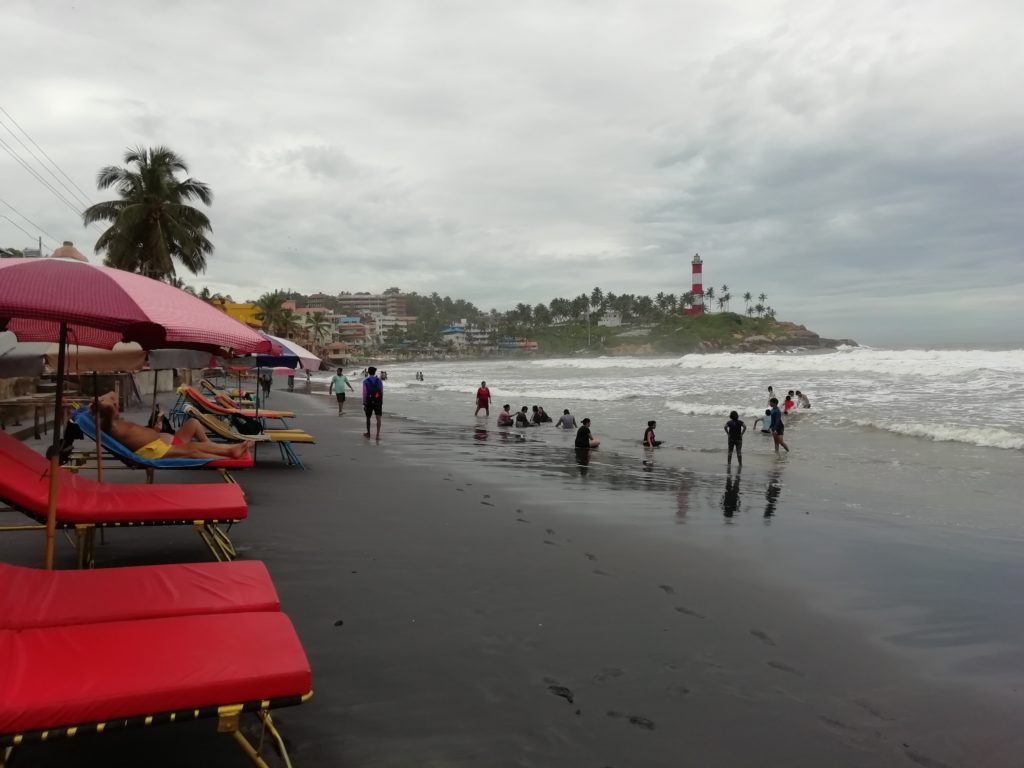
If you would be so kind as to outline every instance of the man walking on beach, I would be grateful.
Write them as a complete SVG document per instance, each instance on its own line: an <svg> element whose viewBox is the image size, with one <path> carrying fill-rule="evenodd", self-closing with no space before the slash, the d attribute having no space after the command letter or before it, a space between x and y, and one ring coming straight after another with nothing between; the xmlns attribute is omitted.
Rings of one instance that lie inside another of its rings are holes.
<svg viewBox="0 0 1024 768"><path fill-rule="evenodd" d="M478 415L480 409L485 410L485 416L489 416L489 405L491 401L491 395L489 390L486 385L486 381L482 381L476 393L476 409L474 413L474 416Z"/></svg>
<svg viewBox="0 0 1024 768"><path fill-rule="evenodd" d="M376 415L376 439L379 440L381 428L383 388L383 383L376 373L377 368L370 365L367 369L367 376L362 383L362 395L364 411L366 416L366 431L363 437L370 438L371 416Z"/></svg>
<svg viewBox="0 0 1024 768"><path fill-rule="evenodd" d="M777 398L773 397L770 401L771 408L770 423L770 428L773 438L775 448L775 452L778 456L780 445L788 453L790 450L785 442L783 437L784 431L783 414L778 404L779 402Z"/></svg>
<svg viewBox="0 0 1024 768"><path fill-rule="evenodd" d="M345 386L351 391L355 391L345 375L343 373L343 369L339 367L336 374L331 380L328 394L334 393L336 396L338 407L338 416L343 415L343 409L346 398Z"/></svg>

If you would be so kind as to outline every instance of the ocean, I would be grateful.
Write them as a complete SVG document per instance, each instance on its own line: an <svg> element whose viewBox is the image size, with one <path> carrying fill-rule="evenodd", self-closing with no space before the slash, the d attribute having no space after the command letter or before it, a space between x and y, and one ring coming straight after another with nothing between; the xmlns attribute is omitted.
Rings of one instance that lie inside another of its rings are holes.
<svg viewBox="0 0 1024 768"><path fill-rule="evenodd" d="M799 588L818 609L848 621L854 615L874 640L937 676L966 677L1001 690L1024 681L1024 574L1019 567L1024 528L1021 474L1024 444L1024 350L898 350L853 347L824 352L500 360L386 364L384 450L401 450L407 461L488 479L560 508L562 514L637 523L643 535L678 537L729 559L737 556L764 568L765 580ZM523 430L496 429L496 413L504 402L516 408L538 404L555 418L567 407L578 420L588 416L602 445L582 464L572 448L573 433L549 425ZM764 411L768 385L778 393L801 389L813 406L788 416L786 438L793 452L779 457L752 423ZM726 466L725 420L735 408L748 425L742 472ZM649 418L658 420L657 437L665 442L649 464L639 442ZM495 401L488 418L474 416L474 392L485 379ZM317 391L325 391L327 375L317 374ZM361 418L357 400L345 418ZM388 437L401 431L400 449Z"/></svg>

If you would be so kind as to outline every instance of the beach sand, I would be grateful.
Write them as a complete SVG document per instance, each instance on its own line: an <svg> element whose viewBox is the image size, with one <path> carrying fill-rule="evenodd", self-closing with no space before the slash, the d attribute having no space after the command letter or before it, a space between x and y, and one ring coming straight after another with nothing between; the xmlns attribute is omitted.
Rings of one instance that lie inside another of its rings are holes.
<svg viewBox="0 0 1024 768"><path fill-rule="evenodd" d="M1011 691L930 675L927 668L881 646L857 616L819 610L820 599L770 577L773 561L737 557L724 548L692 543L633 514L590 516L579 498L543 481L528 489L446 455L460 448L441 441L424 449L421 435L386 417L381 445L364 439L357 409L338 419L329 400L275 392L270 407L294 407L319 443L300 449L309 470L288 469L267 449L256 470L239 476L250 504L250 518L230 532L242 558L264 559L311 658L316 696L307 704L275 714L297 766L920 766L1018 766L1024 742L1018 703ZM24 747L10 766L105 765L248 765L242 753L207 722ZM100 566L205 560L206 552L189 528L112 531L96 555ZM42 535L0 537L0 559L34 565L42 556ZM157 482L207 480L198 473L166 473ZM608 490L593 488L595 504L615 506ZM71 567L72 550L61 542L58 564Z"/></svg>

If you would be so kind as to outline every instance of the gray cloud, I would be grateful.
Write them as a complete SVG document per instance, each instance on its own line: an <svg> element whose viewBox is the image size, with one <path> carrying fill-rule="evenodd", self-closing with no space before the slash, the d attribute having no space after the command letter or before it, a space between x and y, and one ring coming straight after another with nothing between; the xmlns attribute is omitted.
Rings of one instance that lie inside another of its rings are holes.
<svg viewBox="0 0 1024 768"><path fill-rule="evenodd" d="M621 294L687 290L691 254L702 252L708 283L768 294L779 313L821 331L879 343L971 343L1021 340L1023 138L1024 104L1016 90L1024 72L1024 51L1014 37L1024 21L1024 6L1008 0L844 3L779 0L706 4L548 1L507 4L448 0L430 3L306 2L272 13L241 2L111 2L95 8L64 2L16 2L6 10L0 43L12 59L31 63L6 83L3 103L92 198L94 173L137 143L167 143L188 158L193 175L214 187L215 254L208 273L193 281L241 298L280 286L303 290L380 290L389 285L468 298L486 309L580 293L598 285ZM0 153L0 195L53 234L90 247L96 236L7 157ZM0 244L24 245L25 236L0 219Z"/></svg>

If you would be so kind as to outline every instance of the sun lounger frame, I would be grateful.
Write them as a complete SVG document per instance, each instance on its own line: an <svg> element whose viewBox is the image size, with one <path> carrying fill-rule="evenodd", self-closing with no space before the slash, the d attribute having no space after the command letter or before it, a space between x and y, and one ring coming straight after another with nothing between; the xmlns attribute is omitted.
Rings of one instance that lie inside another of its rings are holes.
<svg viewBox="0 0 1024 768"><path fill-rule="evenodd" d="M229 734L254 764L262 768L271 768L263 757L266 735L270 736L284 764L291 768L291 762L284 742L273 721L270 710L297 705L309 700L314 693L310 691L304 695L168 712L162 712L107 721L86 723L65 727L14 734L0 735L0 768L5 768L15 748L26 743L55 740L89 734L102 734L112 731L175 723L217 717L217 732ZM241 731L241 715L248 712L253 712L261 723L260 738L255 746Z"/></svg>

